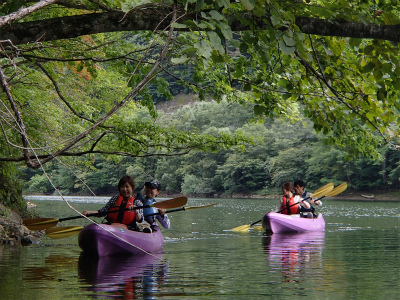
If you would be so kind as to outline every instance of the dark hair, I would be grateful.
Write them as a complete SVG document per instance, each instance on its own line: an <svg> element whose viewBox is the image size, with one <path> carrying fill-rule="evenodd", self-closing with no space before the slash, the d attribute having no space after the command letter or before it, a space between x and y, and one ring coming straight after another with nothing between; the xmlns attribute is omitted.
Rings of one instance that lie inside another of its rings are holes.
<svg viewBox="0 0 400 300"><path fill-rule="evenodd" d="M282 190L284 189L286 190L293 191L293 184L291 182L287 182L282 185Z"/></svg>
<svg viewBox="0 0 400 300"><path fill-rule="evenodd" d="M134 180L133 178L127 175L123 176L119 181L118 186L118 190L126 183L130 184L131 185L133 190L135 189L135 185Z"/></svg>
<svg viewBox="0 0 400 300"><path fill-rule="evenodd" d="M297 185L301 187L306 187L306 183L305 185L304 181L300 180L296 180L293 185L296 186Z"/></svg>

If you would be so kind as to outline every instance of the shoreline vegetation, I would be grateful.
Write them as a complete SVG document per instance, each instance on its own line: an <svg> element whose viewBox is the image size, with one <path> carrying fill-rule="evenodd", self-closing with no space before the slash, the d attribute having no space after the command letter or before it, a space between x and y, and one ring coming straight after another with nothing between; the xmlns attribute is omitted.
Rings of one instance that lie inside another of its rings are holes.
<svg viewBox="0 0 400 300"><path fill-rule="evenodd" d="M374 193L368 192L350 191L328 198L331 200L338 200L361 201L369 202L378 201L383 201L400 202L400 191L386 192L378 192ZM281 194L255 195L240 194L222 195L208 196L194 195L172 194L162 193L157 197L162 199L174 198L178 197L183 196L194 199L216 199L220 198L247 199L255 199L259 200L264 199L270 199L275 200L281 198ZM29 202L29 196L46 196L44 197L53 196L55 197L60 195L36 194L30 194L23 197L27 197L26 202ZM93 195L62 195L68 197L89 197ZM97 197L111 197L114 195L97 195Z"/></svg>

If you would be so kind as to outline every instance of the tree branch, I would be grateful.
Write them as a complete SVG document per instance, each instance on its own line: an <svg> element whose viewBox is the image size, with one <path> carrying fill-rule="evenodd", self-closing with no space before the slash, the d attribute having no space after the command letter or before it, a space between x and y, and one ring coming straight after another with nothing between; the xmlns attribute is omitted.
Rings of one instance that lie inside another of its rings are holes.
<svg viewBox="0 0 400 300"><path fill-rule="evenodd" d="M6 79L3 72L2 68L0 66L0 79L3 90L6 94L9 101L12 109L14 113L16 120L16 122L18 125L24 149L23 151L26 164L30 167L35 168L38 166L38 162L34 163L29 156L29 152L30 146L27 136L26 132L26 128L21 115L16 104L12 95Z"/></svg>
<svg viewBox="0 0 400 300"><path fill-rule="evenodd" d="M74 38L85 35L109 32L138 31L154 31L158 27L166 27L173 21L170 15L171 7L165 5L154 3L136 7L128 13L115 11L103 13L98 13L86 14L12 24L0 27L0 36L4 39L9 39L15 44L25 44L34 42L38 40L43 41L48 41ZM368 24L338 20L330 20L305 17L296 17L295 23L303 33L324 36L333 36L387 40L391 41L400 42L400 25L384 25ZM176 11L183 16L179 19L181 23L196 16L199 20L201 17L194 12L188 13L181 7ZM230 25L233 31L245 31L250 30L249 25L244 25L235 19ZM261 29L265 27L265 23L254 24ZM189 29L181 28L176 28L175 30L185 31ZM248 13L248 18L252 20L252 15Z"/></svg>
<svg viewBox="0 0 400 300"><path fill-rule="evenodd" d="M20 8L17 12L1 17L0 18L0 28L7 24L11 24L11 22L18 20L32 13L33 12L38 10L46 6L56 3L59 0L42 0L37 3L33 5L29 6L25 8Z"/></svg>

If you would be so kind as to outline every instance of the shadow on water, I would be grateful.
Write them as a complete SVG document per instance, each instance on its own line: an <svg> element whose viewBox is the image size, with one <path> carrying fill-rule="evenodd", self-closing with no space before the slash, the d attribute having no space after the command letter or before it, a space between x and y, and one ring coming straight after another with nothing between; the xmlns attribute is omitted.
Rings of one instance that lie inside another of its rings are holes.
<svg viewBox="0 0 400 300"><path fill-rule="evenodd" d="M322 270L322 254L325 244L325 232L306 232L302 233L282 234L275 234L267 235L262 239L265 250L268 256L269 263L272 270L278 271L282 271L282 282L289 282L293 281L297 282L305 280L309 276L315 276L315 268L317 267Z"/></svg>
<svg viewBox="0 0 400 300"><path fill-rule="evenodd" d="M86 284L81 286L84 290L94 292L98 295L103 295L107 294L109 298L118 299L138 299L136 298L152 299L159 291L161 286L164 282L168 272L168 265L162 260L163 254L147 255L148 254L122 257L118 256L94 257L82 253L79 258L78 276Z"/></svg>

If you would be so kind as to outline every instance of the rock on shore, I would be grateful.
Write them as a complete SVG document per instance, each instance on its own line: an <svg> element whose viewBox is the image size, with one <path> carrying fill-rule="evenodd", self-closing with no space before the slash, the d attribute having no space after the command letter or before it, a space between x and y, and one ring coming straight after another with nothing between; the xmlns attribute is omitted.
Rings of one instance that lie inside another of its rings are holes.
<svg viewBox="0 0 400 300"><path fill-rule="evenodd" d="M18 213L12 211L4 206L5 205L0 204L0 243L10 245L23 245L38 244L41 242L40 237L44 233L40 231L32 231L27 228L23 225L22 219Z"/></svg>

